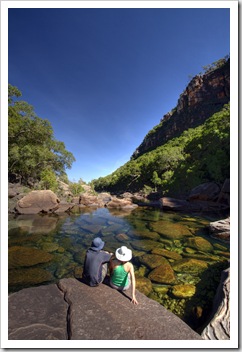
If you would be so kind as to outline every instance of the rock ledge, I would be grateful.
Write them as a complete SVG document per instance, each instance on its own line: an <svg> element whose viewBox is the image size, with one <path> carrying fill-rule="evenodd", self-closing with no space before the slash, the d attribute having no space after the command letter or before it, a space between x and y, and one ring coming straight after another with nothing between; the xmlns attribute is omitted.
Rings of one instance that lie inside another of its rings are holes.
<svg viewBox="0 0 242 352"><path fill-rule="evenodd" d="M9 296L9 340L202 340L201 336L194 331L179 318L158 303L137 292L137 298L140 304L136 306L130 303L130 292L123 294L104 284L94 288L86 285L73 278L59 280L58 286L54 284L32 288L24 289Z"/></svg>

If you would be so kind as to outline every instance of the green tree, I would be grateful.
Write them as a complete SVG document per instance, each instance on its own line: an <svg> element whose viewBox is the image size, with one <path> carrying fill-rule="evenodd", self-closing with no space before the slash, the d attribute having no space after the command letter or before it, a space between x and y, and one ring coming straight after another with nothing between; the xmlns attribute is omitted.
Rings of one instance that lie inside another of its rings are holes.
<svg viewBox="0 0 242 352"><path fill-rule="evenodd" d="M157 186L161 185L162 180L160 180L162 179L158 177L158 175L157 171L153 171L153 173L152 180L151 180L155 187L155 193L157 190Z"/></svg>
<svg viewBox="0 0 242 352"><path fill-rule="evenodd" d="M54 192L56 192L58 188L58 184L56 176L53 170L47 168L42 171L40 175L40 185L42 189L49 189L53 191Z"/></svg>
<svg viewBox="0 0 242 352"><path fill-rule="evenodd" d="M51 170L58 176L65 175L65 170L70 169L75 159L72 153L67 151L63 142L59 141L54 138L53 130L50 122L46 119L42 119L35 114L33 107L26 102L17 100L22 95L18 88L9 84L8 91L9 96L8 99L9 104L8 111L8 168L10 174L15 174L21 177L23 183L27 182L30 177L40 181L41 177L41 173L46 169Z"/></svg>

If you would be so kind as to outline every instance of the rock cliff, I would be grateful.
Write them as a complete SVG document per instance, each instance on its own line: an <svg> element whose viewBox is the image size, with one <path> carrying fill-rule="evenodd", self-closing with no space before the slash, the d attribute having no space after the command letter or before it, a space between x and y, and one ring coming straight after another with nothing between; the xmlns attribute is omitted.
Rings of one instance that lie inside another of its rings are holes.
<svg viewBox="0 0 242 352"><path fill-rule="evenodd" d="M134 159L145 153L158 147L164 144L171 139L180 136L182 132L190 128L194 128L203 123L208 118L218 111L226 104L230 101L230 60L227 60L223 66L201 75L195 76L190 82L184 91L180 96L176 107L170 112L163 116L159 125L158 125L146 135L143 141L133 154L131 159Z"/></svg>

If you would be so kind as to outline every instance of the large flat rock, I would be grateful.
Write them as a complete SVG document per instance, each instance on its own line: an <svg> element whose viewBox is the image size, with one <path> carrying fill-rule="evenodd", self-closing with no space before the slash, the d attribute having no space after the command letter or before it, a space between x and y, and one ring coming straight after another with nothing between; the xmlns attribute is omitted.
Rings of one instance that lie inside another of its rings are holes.
<svg viewBox="0 0 242 352"><path fill-rule="evenodd" d="M179 318L158 303L137 292L137 299L140 305L133 305L130 300L131 292L121 293L104 284L97 287L90 287L75 279L61 279L58 285L53 284L34 288L25 289L9 296L9 339L25 340L29 339L50 340L54 339L61 340L172 340L202 340L201 336L194 331Z"/></svg>
<svg viewBox="0 0 242 352"><path fill-rule="evenodd" d="M68 305L65 301L63 293L58 288L55 284L45 286L41 286L33 288L24 289L9 296L8 309L9 333L9 340L63 340L68 339L66 324Z"/></svg>

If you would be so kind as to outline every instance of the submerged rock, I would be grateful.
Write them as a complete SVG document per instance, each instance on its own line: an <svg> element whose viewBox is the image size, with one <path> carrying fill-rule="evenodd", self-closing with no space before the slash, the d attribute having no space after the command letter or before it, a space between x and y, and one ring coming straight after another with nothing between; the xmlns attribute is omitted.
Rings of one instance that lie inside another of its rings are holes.
<svg viewBox="0 0 242 352"><path fill-rule="evenodd" d="M153 231L157 232L166 238L174 240L177 239L183 239L184 237L191 236L191 233L188 228L180 223L175 224L168 221L160 220L162 221L158 221L151 225Z"/></svg>
<svg viewBox="0 0 242 352"><path fill-rule="evenodd" d="M198 274L198 273L202 272L208 268L208 264L204 261L196 259L190 258L192 259L183 259L173 264L172 266L175 272L182 272Z"/></svg>
<svg viewBox="0 0 242 352"><path fill-rule="evenodd" d="M164 284L173 284L176 282L176 278L173 269L169 263L166 259L161 257L163 260L163 261L162 265L159 266L152 270L148 276L149 279L153 282Z"/></svg>
<svg viewBox="0 0 242 352"><path fill-rule="evenodd" d="M194 248L200 251L207 252L211 252L213 249L213 247L211 243L205 239L201 237L197 236L195 237L187 238L185 242L185 246L186 245L189 247Z"/></svg>
<svg viewBox="0 0 242 352"><path fill-rule="evenodd" d="M152 285L151 281L147 278L146 277L136 276L136 286L137 290L146 295L147 297L152 290Z"/></svg>
<svg viewBox="0 0 242 352"><path fill-rule="evenodd" d="M163 244L155 241L149 240L135 240L130 243L134 249L144 251L150 251L154 249L155 248L163 248L164 246Z"/></svg>
<svg viewBox="0 0 242 352"><path fill-rule="evenodd" d="M164 258L162 256L154 254L146 254L140 257L139 258L140 263L145 265L146 266L150 269L153 269L164 263Z"/></svg>
<svg viewBox="0 0 242 352"><path fill-rule="evenodd" d="M176 285L171 288L171 294L178 298L187 298L191 297L195 294L196 290L196 286L189 284L186 284L182 285Z"/></svg>
<svg viewBox="0 0 242 352"><path fill-rule="evenodd" d="M30 286L40 284L47 282L50 282L53 278L52 274L49 272L41 268L21 268L19 269L13 269L9 270L8 277L8 281L9 287L11 287L19 285L26 286Z"/></svg>
<svg viewBox="0 0 242 352"><path fill-rule="evenodd" d="M9 248L9 257L8 255L9 268L28 267L38 264L43 263L49 262L53 257L53 255L46 252L38 249L27 247L14 246Z"/></svg>
<svg viewBox="0 0 242 352"><path fill-rule="evenodd" d="M178 260L182 259L182 256L176 252L167 250L165 249L156 248L152 250L152 254L155 254L160 255L167 258L171 259Z"/></svg>

